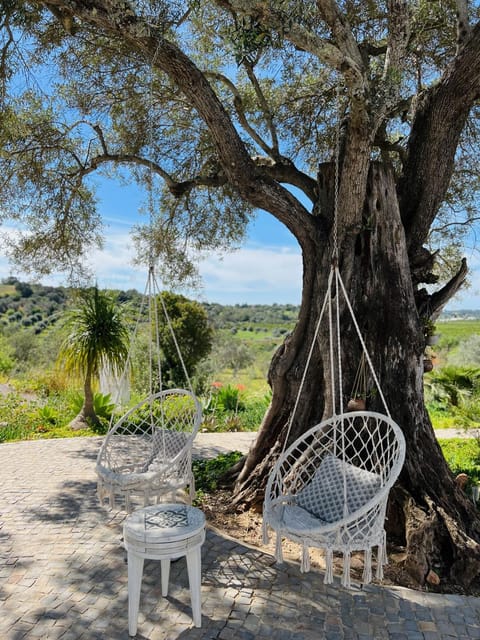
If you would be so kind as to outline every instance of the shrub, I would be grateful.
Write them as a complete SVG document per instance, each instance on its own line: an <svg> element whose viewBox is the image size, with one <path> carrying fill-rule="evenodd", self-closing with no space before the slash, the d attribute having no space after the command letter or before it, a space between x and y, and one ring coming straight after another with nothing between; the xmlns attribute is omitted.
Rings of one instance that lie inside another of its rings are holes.
<svg viewBox="0 0 480 640"><path fill-rule="evenodd" d="M94 394L94 410L96 415L99 419L103 418L104 420L109 421L115 408L115 404L112 402L110 394L103 394L99 392ZM83 404L83 395L79 393L76 393L72 395L70 403L72 410L77 414L81 411Z"/></svg>
<svg viewBox="0 0 480 640"><path fill-rule="evenodd" d="M243 411L245 408L245 404L240 395L240 391L238 388L231 385L227 385L216 390L216 405L221 411L232 412Z"/></svg>
<svg viewBox="0 0 480 640"><path fill-rule="evenodd" d="M58 415L58 411L54 408L48 405L38 408L38 415L41 420L48 423L53 424L53 425L57 423L59 417Z"/></svg>
<svg viewBox="0 0 480 640"><path fill-rule="evenodd" d="M193 460L192 464L192 468L195 479L195 486L198 494L213 492L218 488L222 476L244 456L240 451L233 451L228 453L219 455L212 459Z"/></svg>
<svg viewBox="0 0 480 640"><path fill-rule="evenodd" d="M460 439L455 438L451 439L439 439L439 443L449 467L454 475L464 473L468 475L470 483L476 483L480 482L480 442L475 438L470 438Z"/></svg>

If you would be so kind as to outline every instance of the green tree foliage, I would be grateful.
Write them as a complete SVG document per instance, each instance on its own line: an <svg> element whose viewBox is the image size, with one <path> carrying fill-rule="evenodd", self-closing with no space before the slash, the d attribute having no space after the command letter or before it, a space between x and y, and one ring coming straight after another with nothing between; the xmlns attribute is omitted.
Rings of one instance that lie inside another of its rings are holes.
<svg viewBox="0 0 480 640"><path fill-rule="evenodd" d="M161 294L163 302L159 309L159 339L162 355L163 367L163 384L168 387L181 386L187 384L185 377L184 366L189 377L194 375L196 368L200 361L208 355L212 347L213 331L208 322L208 316L202 305L181 295L166 291ZM164 306L166 313L162 312Z"/></svg>
<svg viewBox="0 0 480 640"><path fill-rule="evenodd" d="M129 342L127 327L123 319L121 309L106 292L101 291L96 287L79 292L77 306L68 312L66 323L68 333L60 348L59 363L68 373L84 377L84 402L79 414L72 424L72 428L82 428L87 421L98 422L94 407L93 383L103 366L107 366L118 374L127 361Z"/></svg>
<svg viewBox="0 0 480 640"><path fill-rule="evenodd" d="M239 370L253 364L255 360L254 354L249 346L242 342L240 342L224 337L219 343L216 348L215 354L217 363L218 363L217 369L221 370L225 368L229 368L233 370L234 378Z"/></svg>
<svg viewBox="0 0 480 640"><path fill-rule="evenodd" d="M478 165L480 69L480 5L466 2L348 2L292 0L200 0L193 2L156 0L128 3L120 0L10 0L3 3L2 28L3 99L0 123L0 219L25 225L10 245L11 258L41 272L49 268L81 267L83 251L99 240L99 224L90 176L96 172L124 174L124 169L152 194L152 223L137 232L140 257L164 255L163 265L176 277L194 276L196 258L207 248L220 250L240 241L255 210L270 212L295 238L302 250L304 290L297 326L276 353L268 374L274 395L255 448L251 450L236 486L237 501L257 502L291 414L332 262L332 247L337 246L350 297L369 342L392 415L398 416L409 442L400 513L390 519L413 531L418 523L408 521L407 506L414 502L432 529L430 549L442 548L451 561L445 573L467 585L480 571L480 552L471 555L480 538L480 519L455 491L445 461L435 447L422 393L424 339L421 317L435 318L465 282L468 266L458 253L459 241L475 222L479 183ZM327 339L321 332L290 437L297 435L330 411ZM421 583L436 560L413 544L407 544L405 563ZM348 338L343 341L343 379L348 388L359 360L358 348ZM442 256L451 264L435 268ZM454 530L449 546L444 532ZM46 68L54 70L43 83Z"/></svg>

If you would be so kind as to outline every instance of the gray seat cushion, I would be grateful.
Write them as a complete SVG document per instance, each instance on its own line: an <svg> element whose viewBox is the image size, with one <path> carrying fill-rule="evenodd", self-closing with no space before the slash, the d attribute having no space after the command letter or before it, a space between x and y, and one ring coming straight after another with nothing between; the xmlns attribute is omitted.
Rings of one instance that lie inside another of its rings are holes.
<svg viewBox="0 0 480 640"><path fill-rule="evenodd" d="M340 520L344 517L344 476L346 491L346 502L348 514L353 513L373 498L381 486L380 476L340 460L333 455L329 455L324 458L311 480L296 496L296 504L322 520L330 523Z"/></svg>

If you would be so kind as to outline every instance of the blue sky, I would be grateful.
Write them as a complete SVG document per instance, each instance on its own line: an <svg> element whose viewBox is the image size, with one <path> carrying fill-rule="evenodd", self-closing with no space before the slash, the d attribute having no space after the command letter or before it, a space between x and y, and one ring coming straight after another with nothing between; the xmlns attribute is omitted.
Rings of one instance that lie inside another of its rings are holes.
<svg viewBox="0 0 480 640"><path fill-rule="evenodd" d="M226 255L209 254L200 262L199 269L203 282L202 290L185 292L188 296L204 301L225 304L299 304L301 296L301 256L298 244L286 228L268 214L260 212L249 227L247 241L241 248ZM94 250L89 256L89 261L100 288L131 289L144 290L147 275L146 270L133 265L133 248L129 233L131 225L145 220L138 212L144 199L136 187L123 186L112 181L103 181L98 188L99 210L105 222L105 248L101 251ZM480 258L477 252L467 249L466 254L472 272L470 276L472 287L451 301L448 306L449 310L480 309ZM4 257L0 255L0 277L12 275L22 278L22 274L12 271ZM56 285L67 284L63 274L55 274L50 277L41 279L43 283Z"/></svg>

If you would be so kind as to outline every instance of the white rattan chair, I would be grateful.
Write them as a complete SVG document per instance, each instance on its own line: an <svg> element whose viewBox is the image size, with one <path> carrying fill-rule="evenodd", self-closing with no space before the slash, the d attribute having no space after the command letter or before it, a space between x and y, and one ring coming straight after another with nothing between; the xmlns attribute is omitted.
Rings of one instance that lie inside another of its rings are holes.
<svg viewBox="0 0 480 640"><path fill-rule="evenodd" d="M187 490L187 498L191 505L195 492L191 461L192 445L202 420L201 405L193 393L182 389L163 390L148 397L124 414L111 428L105 438L98 455L96 469L98 480L97 486L100 503L107 501L113 509L117 500L123 501L126 510L131 511L133 499L139 499L144 506L173 496L180 490Z"/></svg>
<svg viewBox="0 0 480 640"><path fill-rule="evenodd" d="M342 585L350 587L350 553L361 550L365 552L364 562L363 583L371 582L372 548L378 547L376 575L381 580L386 559L384 521L389 492L400 472L405 458L405 439L398 425L385 415L366 411L347 413L326 420L310 429L292 444L278 459L269 478L264 501L264 541L268 540L268 526L277 534L276 557L281 562L281 540L283 536L301 544L303 548L301 570L309 571L309 546L325 549L326 569L324 583L331 583L333 579L333 552L342 552L344 559Z"/></svg>

